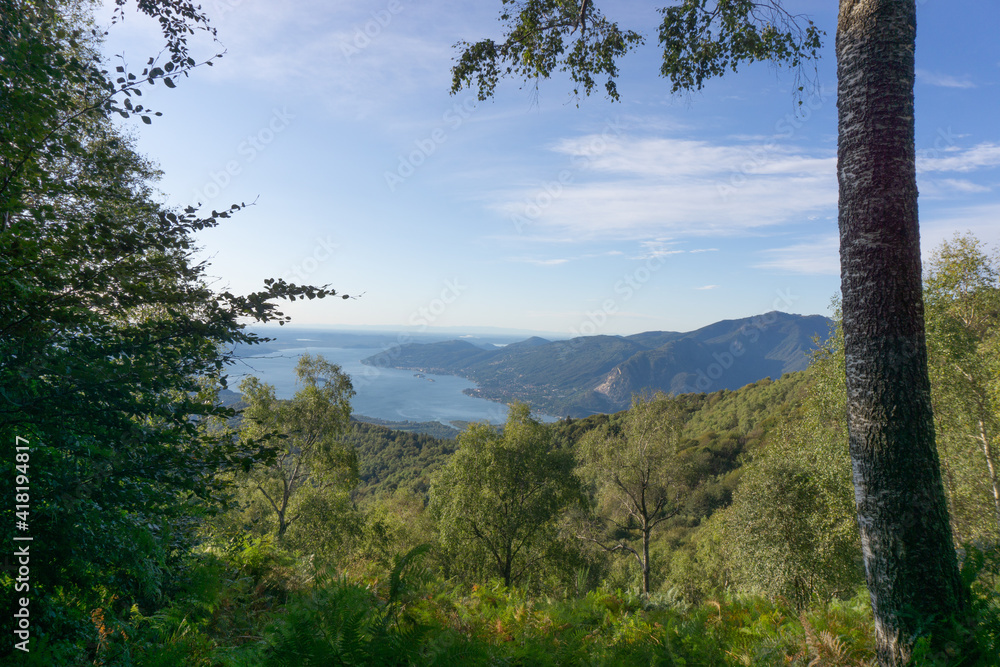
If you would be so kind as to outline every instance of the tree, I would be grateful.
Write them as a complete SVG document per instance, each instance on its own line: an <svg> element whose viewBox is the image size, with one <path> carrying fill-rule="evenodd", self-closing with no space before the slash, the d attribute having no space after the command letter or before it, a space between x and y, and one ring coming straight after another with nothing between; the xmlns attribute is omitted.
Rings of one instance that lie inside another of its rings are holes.
<svg viewBox="0 0 1000 667"><path fill-rule="evenodd" d="M883 0L867 3L842 0L837 39L839 134L838 163L842 298L848 401L848 427L867 583L871 593L879 660L884 665L906 664L919 634L947 635L950 623L964 612L966 597L959 575L935 441L925 341L916 188L913 99L916 2Z"/></svg>
<svg viewBox="0 0 1000 667"><path fill-rule="evenodd" d="M610 523L613 528L608 535L592 534L584 536L607 551L629 553L636 559L641 571L644 595L650 594L650 541L653 531L662 523L680 514L684 507L683 501L690 489L690 476L679 449L683 424L683 409L675 400L661 392L650 398L635 397L619 434L612 434L606 427L591 431L578 443L579 473L595 490L598 517ZM629 543L637 539L641 542L638 550Z"/></svg>
<svg viewBox="0 0 1000 667"><path fill-rule="evenodd" d="M937 641L947 636L952 620L964 616L967 606L951 535L934 436L923 322L913 124L915 0L841 0L837 34L841 270L848 398L848 429L866 574L874 611L879 659L886 666L906 663L918 635L929 634ZM562 69L589 94L595 74L608 76L607 93L617 99L615 59L642 39L601 16L590 0L502 0L501 20L506 23L504 40L465 44L453 72L453 93L466 85L478 85L480 99L492 95L499 76L512 75L538 80ZM665 52L660 72L671 81L673 92L701 88L704 81L746 62L765 59L797 67L816 55L822 33L809 21L789 14L778 0L757 3L746 0L686 0L665 9L658 37Z"/></svg>
<svg viewBox="0 0 1000 667"><path fill-rule="evenodd" d="M268 280L261 291L244 296L209 288L205 265L194 260L194 233L231 216L241 205L200 217L195 209L165 210L155 199L156 169L111 122L111 114L154 116L137 102L142 86L172 82L196 64L187 54L183 39L204 17L183 0L142 0L140 10L161 19L170 60L139 73L106 71L99 53L99 36L87 19L87 3L0 1L0 440L6 461L13 461L16 444L27 443L25 472L31 496L23 523L31 536L32 640L76 638L90 611L115 599L149 608L161 603L180 562L190 554L199 518L216 510L226 495L225 475L267 457L266 442L237 442L227 430L207 427L234 414L216 400L234 345L262 340L245 329L248 321L285 321L274 299L330 296L331 290ZM3 577L3 605L13 605L12 580ZM14 529L13 504L1 510L7 531Z"/></svg>
<svg viewBox="0 0 1000 667"><path fill-rule="evenodd" d="M241 437L251 442L277 434L283 444L270 464L256 467L249 474L249 484L264 498L276 521L275 538L282 540L290 526L301 517L303 500L306 496L334 488L350 489L357 481L357 456L353 449L343 445L343 436L348 426L351 412L349 399L355 394L350 379L337 365L328 362L322 357L303 354L295 368L301 387L290 401L280 401L275 398L274 387L252 376L241 382L240 389L247 406L242 413Z"/></svg>
<svg viewBox="0 0 1000 667"><path fill-rule="evenodd" d="M745 464L731 506L711 519L724 530L720 548L735 575L735 587L746 591L785 597L801 609L820 596L851 597L864 579L852 487L845 418L846 400L842 327L837 316L831 337L814 351L809 367L805 372L807 392L797 410L785 418L779 428L755 451L752 460Z"/></svg>
<svg viewBox="0 0 1000 667"><path fill-rule="evenodd" d="M551 430L530 417L529 408L523 404L512 404L502 434L486 423L473 424L459 436L459 448L433 480L431 490L431 507L438 519L442 542L447 549L466 557L480 555L493 567L488 567L509 586L520 581L551 554L556 532L555 523L559 512L578 495L578 483L573 474L573 458L571 452L552 448Z"/></svg>
<svg viewBox="0 0 1000 667"><path fill-rule="evenodd" d="M953 507L969 496L970 508L960 513L962 519L992 513L992 529L987 534L1000 535L1000 463L997 452L1000 441L1000 393L997 379L1000 373L996 355L1000 340L1000 259L988 255L982 243L973 236L956 234L954 238L941 244L931 258L924 282L927 311L927 328L931 365L932 393L939 440L944 448L943 462ZM955 532L966 539L985 537L980 528L964 520ZM992 506L988 510L975 500L983 486L988 490ZM972 485L960 478L972 472Z"/></svg>

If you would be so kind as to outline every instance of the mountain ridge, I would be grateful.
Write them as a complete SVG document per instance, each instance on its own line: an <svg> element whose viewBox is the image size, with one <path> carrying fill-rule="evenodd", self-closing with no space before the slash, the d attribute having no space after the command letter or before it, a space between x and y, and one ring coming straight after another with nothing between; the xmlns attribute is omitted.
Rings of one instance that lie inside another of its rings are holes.
<svg viewBox="0 0 1000 667"><path fill-rule="evenodd" d="M690 332L645 332L628 336L599 335L552 341L537 336L490 350L460 340L398 346L362 360L363 364L461 376L478 384L466 394L503 402L520 400L547 414L581 417L600 412L613 412L629 407L633 393L661 390L672 394L735 389L765 378L805 369L815 336L824 341L828 337L831 320L821 315L798 315L772 311L763 315L717 322Z"/></svg>

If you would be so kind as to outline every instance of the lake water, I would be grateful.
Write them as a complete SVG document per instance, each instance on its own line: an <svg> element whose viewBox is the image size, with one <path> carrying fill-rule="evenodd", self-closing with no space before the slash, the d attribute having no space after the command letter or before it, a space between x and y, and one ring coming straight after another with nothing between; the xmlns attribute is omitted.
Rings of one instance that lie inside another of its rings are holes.
<svg viewBox="0 0 1000 667"><path fill-rule="evenodd" d="M351 402L354 414L394 421L438 421L446 424L454 420L502 422L506 420L507 408L504 404L464 395L462 390L477 386L472 382L459 377L425 374L421 378L413 371L365 366L360 361L381 351L382 347L342 347L304 346L286 348L266 354L245 357L230 368L230 388L236 391L243 376L254 375L274 387L278 398L290 399L298 389L294 369L300 356L305 353L322 355L328 361L339 365L351 378L356 393Z"/></svg>

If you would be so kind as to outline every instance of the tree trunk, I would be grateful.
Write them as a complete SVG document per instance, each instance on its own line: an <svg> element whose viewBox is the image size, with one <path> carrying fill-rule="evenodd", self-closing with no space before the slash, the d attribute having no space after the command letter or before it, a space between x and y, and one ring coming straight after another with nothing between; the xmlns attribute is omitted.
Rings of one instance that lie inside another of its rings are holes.
<svg viewBox="0 0 1000 667"><path fill-rule="evenodd" d="M960 616L966 598L959 578L934 436L925 346L915 168L913 100L916 0L841 0L837 36L839 134L838 160L840 240L850 448L864 561L875 621L878 658L881 665L905 665L918 633L942 631L948 618Z"/></svg>
<svg viewBox="0 0 1000 667"><path fill-rule="evenodd" d="M997 521L998 531L1000 531L1000 484L989 437L985 425L984 419L980 418L978 421L980 432L980 440L987 463L987 467L992 489L995 509L995 517Z"/></svg>
<svg viewBox="0 0 1000 667"><path fill-rule="evenodd" d="M508 543L505 553L505 560L502 564L502 574L505 586L509 588L512 582L513 558L510 545Z"/></svg>
<svg viewBox="0 0 1000 667"><path fill-rule="evenodd" d="M649 546L651 528L644 524L643 531L643 556L642 561L643 583L643 589L644 595L648 598L650 591L650 569Z"/></svg>

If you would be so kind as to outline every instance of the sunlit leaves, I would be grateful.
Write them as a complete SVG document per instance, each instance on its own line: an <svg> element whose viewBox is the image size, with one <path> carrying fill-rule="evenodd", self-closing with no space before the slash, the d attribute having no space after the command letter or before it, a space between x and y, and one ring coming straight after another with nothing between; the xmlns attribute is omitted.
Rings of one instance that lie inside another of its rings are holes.
<svg viewBox="0 0 1000 667"><path fill-rule="evenodd" d="M644 37L635 31L623 29L603 15L590 0L501 0L502 38L459 43L460 54L452 71L452 94L468 86L477 89L480 101L492 96L500 79L512 78L535 83L561 71L569 74L575 96L592 94L597 85L596 77L605 77L604 90L610 98L617 100L618 60L644 42ZM800 69L805 62L817 59L824 34L808 18L788 13L777 1L759 3L748 0L687 0L660 10L664 17L657 36L664 52L660 73L670 81L672 93L700 89L707 79L735 70L741 63L769 61Z"/></svg>
<svg viewBox="0 0 1000 667"><path fill-rule="evenodd" d="M958 540L990 539L1000 533L1000 380L1000 365L997 354L1000 342L1000 256L990 255L983 243L970 234L956 236L936 248L928 263L924 283L928 350L935 420L953 530Z"/></svg>
<svg viewBox="0 0 1000 667"><path fill-rule="evenodd" d="M251 376L241 382L240 389L247 407L242 414L241 437L246 443L278 437L280 442L273 461L250 472L245 484L251 495L261 495L269 522L274 524L277 538L283 538L288 528L309 511L305 504L326 488L349 490L357 483L357 457L352 448L345 447L341 437L348 425L351 411L350 400L354 393L350 378L336 365L328 362L322 357L305 354L299 360L295 370L300 388L290 401L277 401L273 387Z"/></svg>
<svg viewBox="0 0 1000 667"><path fill-rule="evenodd" d="M556 537L555 521L559 511L575 497L578 485L572 473L572 457L569 452L553 448L551 431L530 417L528 407L523 404L513 404L502 434L488 424L472 424L459 438L459 449L435 478L431 490L432 508L440 522L441 537L446 549L462 558L483 559L489 564L487 575L499 576L508 585L524 578L546 558L548 549Z"/></svg>
<svg viewBox="0 0 1000 667"><path fill-rule="evenodd" d="M476 43L460 42L457 46L463 50L453 70L452 94L466 87L476 87L480 101L491 97L500 79L508 77L519 78L526 82L549 78L556 72L567 72L573 83L575 95L590 95L598 85L595 77L606 77L604 85L606 94L613 99L619 99L615 80L618 74L617 60L642 43L643 39L637 32L619 29L618 24L608 20L587 0L579 3L574 0L502 0L501 20L504 24L504 39L500 43L489 38Z"/></svg>
<svg viewBox="0 0 1000 667"><path fill-rule="evenodd" d="M759 3L752 0L685 0L678 5L662 9L663 21L659 30L659 41L663 48L661 74L671 82L671 92L700 90L707 79L735 71L742 62L769 61L799 69L805 61L818 59L824 33L805 17L790 14L776 1Z"/></svg>

